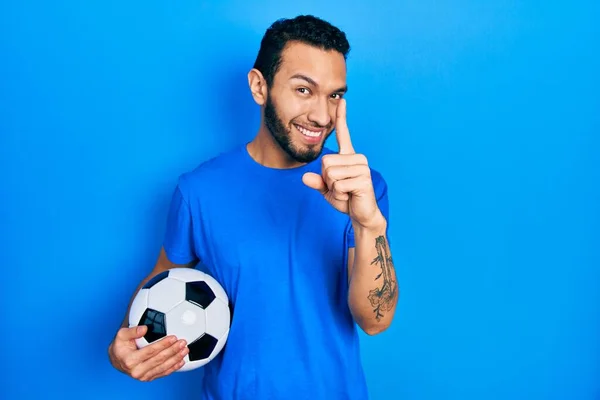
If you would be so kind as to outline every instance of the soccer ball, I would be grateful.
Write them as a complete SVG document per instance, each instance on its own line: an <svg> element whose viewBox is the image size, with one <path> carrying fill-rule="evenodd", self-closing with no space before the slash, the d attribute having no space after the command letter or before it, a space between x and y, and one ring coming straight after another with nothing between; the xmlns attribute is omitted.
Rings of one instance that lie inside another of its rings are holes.
<svg viewBox="0 0 600 400"><path fill-rule="evenodd" d="M136 340L137 348L142 348L169 335L174 335L179 339L186 339L189 352L184 359L186 364L177 371L189 371L206 365L222 350L228 337L231 320L231 312L227 295L223 288L213 277L199 270L190 268L173 268L155 276L142 287L133 300L129 314L129 327L145 325L149 328L144 336Z"/></svg>

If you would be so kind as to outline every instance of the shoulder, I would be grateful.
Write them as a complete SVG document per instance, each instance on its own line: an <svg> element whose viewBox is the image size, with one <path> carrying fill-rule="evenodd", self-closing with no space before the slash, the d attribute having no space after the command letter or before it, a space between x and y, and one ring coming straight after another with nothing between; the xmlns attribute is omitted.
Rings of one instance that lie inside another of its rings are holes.
<svg viewBox="0 0 600 400"><path fill-rule="evenodd" d="M214 187L224 182L240 169L243 155L243 144L222 152L200 163L194 168L179 175L177 185L184 195L188 196L195 191L207 187Z"/></svg>

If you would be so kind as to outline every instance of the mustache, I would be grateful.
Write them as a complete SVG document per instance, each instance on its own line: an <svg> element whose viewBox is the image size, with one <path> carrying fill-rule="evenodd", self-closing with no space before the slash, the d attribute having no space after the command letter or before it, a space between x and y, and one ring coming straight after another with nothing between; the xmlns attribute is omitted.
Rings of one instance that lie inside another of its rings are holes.
<svg viewBox="0 0 600 400"><path fill-rule="evenodd" d="M333 121L327 124L328 125L323 125L316 123L312 122L308 123L303 123L292 121L292 123L302 126L304 126L317 129L323 129L330 130L333 126Z"/></svg>

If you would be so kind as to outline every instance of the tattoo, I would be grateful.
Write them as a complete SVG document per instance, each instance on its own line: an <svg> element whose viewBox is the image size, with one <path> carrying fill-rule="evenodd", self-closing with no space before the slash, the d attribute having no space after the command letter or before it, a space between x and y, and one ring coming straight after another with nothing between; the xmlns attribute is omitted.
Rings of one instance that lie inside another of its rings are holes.
<svg viewBox="0 0 600 400"><path fill-rule="evenodd" d="M378 255L372 262L371 265L376 264L380 265L382 272L374 280L383 279L382 286L374 289L369 292L368 298L371 304L374 308L375 318L379 321L384 316L383 311L389 311L393 308L395 299L397 294L397 282L393 278L393 261L391 256L384 236L379 236L376 240L376 247Z"/></svg>

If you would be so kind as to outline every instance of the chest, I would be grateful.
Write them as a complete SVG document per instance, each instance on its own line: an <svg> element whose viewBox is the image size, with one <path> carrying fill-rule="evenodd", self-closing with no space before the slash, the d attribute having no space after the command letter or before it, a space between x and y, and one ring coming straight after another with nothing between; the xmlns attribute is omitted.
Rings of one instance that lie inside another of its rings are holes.
<svg viewBox="0 0 600 400"><path fill-rule="evenodd" d="M286 297L291 289L314 285L325 290L335 290L346 278L346 232L349 221L348 217L334 209L319 193L294 183L286 184L263 183L259 187L248 182L226 191L221 191L200 197L193 220L195 225L193 240L199 256L208 272L220 282L234 302L239 295L252 296L252 292L270 290L273 296Z"/></svg>

